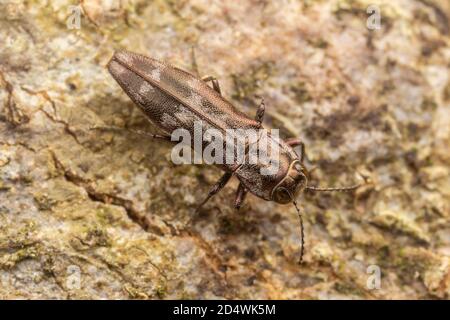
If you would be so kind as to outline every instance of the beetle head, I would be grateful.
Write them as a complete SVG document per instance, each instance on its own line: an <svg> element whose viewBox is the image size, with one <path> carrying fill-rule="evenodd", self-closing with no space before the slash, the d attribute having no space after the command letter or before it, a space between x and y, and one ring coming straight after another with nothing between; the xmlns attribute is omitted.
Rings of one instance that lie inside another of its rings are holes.
<svg viewBox="0 0 450 320"><path fill-rule="evenodd" d="M272 200L278 203L282 204L286 204L292 202L298 195L301 192L306 188L307 184L307 176L306 169L297 159L290 166L285 177L281 180L279 184L273 189L272 194Z"/></svg>

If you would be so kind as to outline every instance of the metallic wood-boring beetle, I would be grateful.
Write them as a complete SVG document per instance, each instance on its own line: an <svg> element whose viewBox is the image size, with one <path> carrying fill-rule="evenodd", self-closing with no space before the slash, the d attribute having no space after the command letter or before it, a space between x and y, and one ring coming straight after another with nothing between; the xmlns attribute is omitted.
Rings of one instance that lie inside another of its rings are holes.
<svg viewBox="0 0 450 320"><path fill-rule="evenodd" d="M120 51L115 53L108 64L108 70L126 93L154 124L166 134L164 135L149 134L150 137L171 141L171 133L178 128L186 129L193 134L195 121L202 121L206 128L213 128L223 132L227 129L261 129L265 110L264 102L262 101L257 111L255 119L251 119L237 109L221 95L220 87L216 78L209 76L201 79L187 72L146 56L126 51ZM304 144L298 139L278 140L274 141L269 131L261 131L279 147L279 164L277 174L267 175L260 174L260 165L244 163L224 164L218 166L226 172L212 188L200 206L204 204L224 187L233 175L240 180L235 199L235 207L239 208L242 204L247 193L250 192L260 198L282 204L293 203L297 210L300 219L302 244L300 262L302 261L304 240L302 216L295 200L298 194L305 190L320 191L348 191L356 189L359 185L342 188L319 188L308 186L308 172L303 164L304 152ZM302 147L300 156L292 149L297 146ZM206 83L212 82L212 88Z"/></svg>

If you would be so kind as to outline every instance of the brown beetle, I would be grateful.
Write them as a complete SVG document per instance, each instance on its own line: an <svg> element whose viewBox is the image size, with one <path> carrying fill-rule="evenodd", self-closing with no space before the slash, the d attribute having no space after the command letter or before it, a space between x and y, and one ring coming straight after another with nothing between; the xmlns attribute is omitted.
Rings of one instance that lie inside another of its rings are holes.
<svg viewBox="0 0 450 320"><path fill-rule="evenodd" d="M218 81L213 77L205 77L200 79L189 73L154 59L139 54L123 51L115 53L108 65L109 71L125 92L155 125L161 129L166 135L149 135L153 137L171 141L171 135L174 130L182 128L195 135L195 122L202 122L205 129L215 129L224 133L229 129L251 129L258 130L276 151L278 156L277 160L278 170L272 174L261 174L261 169L268 163L227 163L218 165L225 173L212 188L200 206L204 204L224 187L233 175L239 179L240 183L236 194L235 205L236 209L241 206L248 191L265 200L274 201L281 204L294 203L300 218L302 244L300 262L302 261L304 239L302 218L295 200L298 194L304 190L323 191L348 191L356 189L359 185L343 188L317 188L308 186L307 170L303 164L304 152L304 144L298 139L291 139L284 141L273 137L269 131L261 130L265 107L263 100L258 109L254 120L247 117L222 96ZM301 146L301 156L297 155L293 148L297 146ZM240 141L247 144L244 157L248 157L249 146L247 141ZM246 139L235 134L234 139ZM206 83L212 81L212 88Z"/></svg>

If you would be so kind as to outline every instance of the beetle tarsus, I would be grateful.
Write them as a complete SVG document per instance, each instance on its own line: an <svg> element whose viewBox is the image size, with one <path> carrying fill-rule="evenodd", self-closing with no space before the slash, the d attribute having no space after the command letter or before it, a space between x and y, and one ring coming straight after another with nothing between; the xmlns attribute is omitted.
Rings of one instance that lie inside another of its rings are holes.
<svg viewBox="0 0 450 320"><path fill-rule="evenodd" d="M362 183L364 184L357 184L352 186L346 187L340 187L324 188L311 186L307 186L306 189L307 190L317 192L351 192L366 184L367 183Z"/></svg>
<svg viewBox="0 0 450 320"><path fill-rule="evenodd" d="M243 203L247 194L247 191L242 183L240 183L237 190L236 194L235 203L235 207L238 211L239 210Z"/></svg>
<svg viewBox="0 0 450 320"><path fill-rule="evenodd" d="M206 76L202 77L202 80L206 82L212 82L213 88L213 89L221 95L221 89L218 81L216 77L212 76Z"/></svg>

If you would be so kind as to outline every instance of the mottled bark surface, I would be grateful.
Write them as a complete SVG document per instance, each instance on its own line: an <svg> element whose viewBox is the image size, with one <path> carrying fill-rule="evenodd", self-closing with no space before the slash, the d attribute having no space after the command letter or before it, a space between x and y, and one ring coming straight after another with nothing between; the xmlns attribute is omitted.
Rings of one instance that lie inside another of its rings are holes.
<svg viewBox="0 0 450 320"><path fill-rule="evenodd" d="M450 6L447 0L351 1L219 1L212 3L208 1L0 1L0 298L245 298L249 299L406 298L450 298L450 71ZM305 210L306 252L304 265L297 266L300 238L295 207L276 205L249 196L239 213L232 206L236 180L195 215L195 203L202 199L221 172L210 166L175 166L170 160L171 145L122 132L89 131L90 126L106 124L156 132L104 68L114 50L123 48L163 59L188 70L218 76L225 96L252 117L262 95L267 105L265 126L281 129L284 137L301 136L307 144L308 168L313 168L311 185L346 185L358 180L357 170L371 178L372 183L353 194L304 194L299 201ZM368 5L377 4L381 10L381 30L370 31L366 26ZM373 264L381 269L381 288L373 291L366 285L372 283L367 268ZM81 29L71 29L66 25L74 22L70 5L81 7Z"/></svg>

